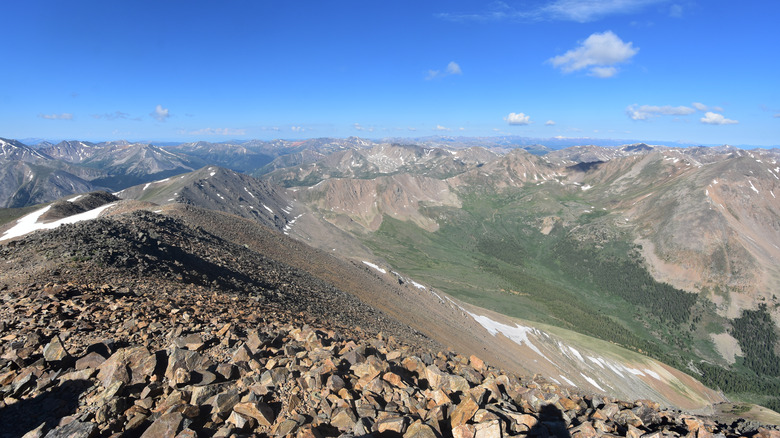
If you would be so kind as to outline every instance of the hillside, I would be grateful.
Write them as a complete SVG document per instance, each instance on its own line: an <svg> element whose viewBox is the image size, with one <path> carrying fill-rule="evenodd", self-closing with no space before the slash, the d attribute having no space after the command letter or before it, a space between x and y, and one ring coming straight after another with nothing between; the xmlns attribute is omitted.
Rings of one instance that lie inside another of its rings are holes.
<svg viewBox="0 0 780 438"><path fill-rule="evenodd" d="M294 223L297 214L294 203L283 189L267 182L258 180L249 176L219 167L209 166L194 172L174 176L121 190L116 194L125 199L133 199L162 205L175 203L198 206L207 209L222 211L253 220L270 227L284 230L290 223Z"/></svg>
<svg viewBox="0 0 780 438"><path fill-rule="evenodd" d="M420 190L419 174L400 171L391 178L406 184L391 183L379 171L356 178L327 179L316 185L293 188L296 197L334 225L351 233L395 268L469 302L515 316L567 328L627 346L704 377L711 383L733 392L772 391L778 384L771 364L776 361L779 344L753 352L757 345L743 332L760 330L736 323L750 311L767 312L774 322L770 334L778 332L777 270L780 206L775 195L778 181L777 151L744 151L730 147L678 149L637 144L618 148L582 147L565 149L537 157L519 149L451 177L425 182L436 190ZM743 383L756 374L769 381L756 386ZM333 163L323 159L314 165L327 170ZM723 382L722 369L732 373L730 385ZM756 399L775 405L778 401L760 396ZM632 295L631 290L656 292ZM625 332L614 331L616 320Z"/></svg>
<svg viewBox="0 0 780 438"><path fill-rule="evenodd" d="M525 422L552 422L547 427L575 427L574 418L587 418L588 407L611 409L612 399L585 398L542 380L522 380L481 364L480 359L430 352L443 350L435 339L461 338L460 348L469 345L468 337L484 336L463 331L462 321L450 328L460 331L441 336L442 321L432 315L464 311L428 292L420 297L419 285L400 287L394 275L396 297L387 299L393 283L371 273L371 268L351 266L244 220L180 205L168 207L173 217L141 211L119 214L115 206L113 216L72 224L12 241L0 248L5 263L0 290L7 305L2 330L6 343L4 369L4 418L17 410L61 400L59 410L39 418L16 423L19 433L41 425L41 430L55 428L59 417L71 414L71 427L105 435L122 430L152 433L163 427L192 428L208 435L222 429L314 427L328 436L343 428L405 431L417 420L439 431L459 426L475 429L490 427L520 432L517 415L525 415ZM368 394L382 394L382 384L418 389L410 394L417 400L390 407L392 396L369 410L344 411L337 399L328 398L327 409L309 386L295 389L296 381L282 378L284 367L297 362L290 355L337 345L332 360L351 350L359 352L348 371L336 363L326 379L344 381L351 398L372 401ZM543 386L563 400L560 419L548 419L538 394L521 403L511 398ZM460 410L501 407L499 418L470 415L446 426L442 422L459 415L442 406L439 420L427 413L435 405L461 406ZM618 411L634 408L646 419L630 424L648 429L665 424L654 416L660 406L644 403L618 405ZM402 295L417 294L419 304L432 300L444 305L417 314L401 311ZM483 384L490 395L490 378L513 382L487 397L470 390ZM37 309L59 309L41 319L28 319L23 316ZM432 338L393 317L393 312L427 330L431 330ZM292 252L302 252L288 265L274 260ZM606 429L623 427L617 417L598 426ZM217 234L231 234L234 239L253 244L242 246L220 238ZM490 357L509 345L504 342L483 352ZM698 420L715 431L726 425ZM364 366L379 367L379 378L374 370L364 375ZM560 347L553 343L543 354L552 354ZM191 218L195 228L174 217ZM84 394L85 398L71 398L69 391ZM143 408L129 410L126 416L118 415L132 405ZM655 368L667 379L670 370ZM424 381L416 380L422 371L427 375ZM440 394L423 392L427 389L444 391ZM387 305L392 314L378 310ZM309 327L326 327L318 333ZM256 382L245 388L240 382ZM287 397L297 393L297 402Z"/></svg>
<svg viewBox="0 0 780 438"><path fill-rule="evenodd" d="M12 291L26 284L46 284L54 271L62 284L97 284L108 277L124 291L143 283L156 290L244 297L330 330L334 327L354 338L388 336L414 348L441 350L443 346L519 375L541 374L552 385L571 385L580 394L605 395L623 400L650 399L665 407L729 416L724 395L707 389L680 369L743 400L773 405L775 325L776 309L767 291L776 279L773 263L775 201L776 151L741 151L736 149L680 150L639 144L601 150L595 147L575 148L538 157L518 148L501 156L483 149L435 150L412 146L348 142L257 144L280 157L316 150L323 158L310 165L271 172L265 182L215 165L129 187L112 195L66 196L50 206L7 214L28 214L2 227L7 269L1 276ZM689 248L715 248L719 238L728 264L717 264L718 251L679 252ZM742 414L772 422L770 413L755 409ZM308 184L285 189L270 181L287 171L284 185ZM48 229L73 220L81 222L27 235L32 229ZM158 300L157 292L150 292L149 302Z"/></svg>

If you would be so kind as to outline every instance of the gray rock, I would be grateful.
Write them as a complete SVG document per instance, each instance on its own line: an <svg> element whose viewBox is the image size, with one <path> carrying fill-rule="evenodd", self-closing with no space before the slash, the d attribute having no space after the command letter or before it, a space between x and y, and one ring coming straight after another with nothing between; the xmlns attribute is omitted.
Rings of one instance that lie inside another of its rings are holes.
<svg viewBox="0 0 780 438"><path fill-rule="evenodd" d="M82 422L77 420L69 423L63 426L58 427L52 430L45 435L45 438L93 438L98 436L99 432L97 425L90 422Z"/></svg>
<svg viewBox="0 0 780 438"><path fill-rule="evenodd" d="M176 412L172 412L163 415L151 424L141 436L141 438L174 438L181 429L182 424L184 420L184 416L180 413Z"/></svg>
<svg viewBox="0 0 780 438"><path fill-rule="evenodd" d="M72 358L65 348L59 336L56 336L44 347L43 351L44 359L49 362L61 362Z"/></svg>

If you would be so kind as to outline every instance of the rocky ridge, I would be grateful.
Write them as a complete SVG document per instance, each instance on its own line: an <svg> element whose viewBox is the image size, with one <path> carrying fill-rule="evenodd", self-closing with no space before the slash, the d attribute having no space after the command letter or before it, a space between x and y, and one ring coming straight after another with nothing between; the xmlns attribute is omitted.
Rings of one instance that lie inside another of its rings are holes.
<svg viewBox="0 0 780 438"><path fill-rule="evenodd" d="M477 358L422 347L382 333L372 334L354 327L322 327L306 315L274 308L245 295L196 289L163 291L152 288L53 282L43 285L3 286L0 334L3 344L0 365L0 424L4 425L0 436L94 437L301 436L501 437L505 436L590 438L599 436L654 437L739 437L778 438L778 429L744 421L727 424L660 408L652 401L626 402L603 397L582 396L539 377L520 377L495 368Z"/></svg>

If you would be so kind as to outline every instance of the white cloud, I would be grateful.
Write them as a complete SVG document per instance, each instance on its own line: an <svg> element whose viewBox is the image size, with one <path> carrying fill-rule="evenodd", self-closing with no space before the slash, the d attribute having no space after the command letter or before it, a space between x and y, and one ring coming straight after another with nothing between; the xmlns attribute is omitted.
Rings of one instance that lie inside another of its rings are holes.
<svg viewBox="0 0 780 438"><path fill-rule="evenodd" d="M617 68L613 67L592 67L589 74L596 77L601 78L608 78L614 76L618 72Z"/></svg>
<svg viewBox="0 0 780 438"><path fill-rule="evenodd" d="M150 116L161 122L165 122L170 116L169 109L165 108L164 109L161 105L157 105L155 109L151 114L150 112Z"/></svg>
<svg viewBox="0 0 780 438"><path fill-rule="evenodd" d="M537 7L522 9L516 9L502 2L491 3L488 11L472 13L445 13L437 14L437 17L445 20L461 22L466 21L478 21L482 22L508 20L531 21L573 21L582 23L595 21L613 15L624 15L638 12L648 6L669 1L667 0L555 0ZM673 8L669 13L672 14L677 10Z"/></svg>
<svg viewBox="0 0 780 438"><path fill-rule="evenodd" d="M701 122L706 124L719 125L735 124L739 123L738 121L725 118L723 115L712 112L706 112L704 117L700 119Z"/></svg>
<svg viewBox="0 0 780 438"><path fill-rule="evenodd" d="M545 125L548 126L552 126L556 124L553 120L549 120L545 122Z"/></svg>
<svg viewBox="0 0 780 438"><path fill-rule="evenodd" d="M526 125L530 124L530 116L526 115L523 113L516 113L512 112L507 116L503 119L509 123L507 124L514 125Z"/></svg>
<svg viewBox="0 0 780 438"><path fill-rule="evenodd" d="M358 131L363 131L374 132L375 128L373 126L369 127L364 127L358 123L354 123L353 126L354 129Z"/></svg>
<svg viewBox="0 0 780 438"><path fill-rule="evenodd" d="M235 136L242 136L246 134L246 129L218 128L204 128L199 130L191 131L187 132L188 135L212 135Z"/></svg>
<svg viewBox="0 0 780 438"><path fill-rule="evenodd" d="M300 126L291 126L291 130L295 132L304 132L305 130L305 128Z"/></svg>
<svg viewBox="0 0 780 438"><path fill-rule="evenodd" d="M462 71L459 65L453 61L451 61L447 66L446 70L448 74L461 75Z"/></svg>
<svg viewBox="0 0 780 438"><path fill-rule="evenodd" d="M617 72L616 64L627 62L638 52L640 48L634 48L631 42L625 43L610 30L603 33L595 33L591 35L576 48L568 51L564 54L552 58L548 60L554 67L558 67L565 73L569 73L590 67L590 74L597 77L606 78L614 76Z"/></svg>
<svg viewBox="0 0 780 438"><path fill-rule="evenodd" d="M73 114L69 113L62 113L60 114L40 114L37 116L44 119L55 120L72 120L73 118Z"/></svg>
<svg viewBox="0 0 780 438"><path fill-rule="evenodd" d="M130 114L119 111L116 111L112 113L98 114L93 114L90 116L96 119L100 119L111 120L111 121L121 119L127 119L135 121L141 121L140 117L131 118Z"/></svg>
<svg viewBox="0 0 780 438"><path fill-rule="evenodd" d="M710 107L704 104L697 102L695 102L691 105L698 110L704 112L711 110L715 112L722 112L724 111L722 107L716 106Z"/></svg>
<svg viewBox="0 0 780 438"><path fill-rule="evenodd" d="M688 115L695 112L694 108L683 106L676 106L676 107L668 105L663 106L645 105L638 105L634 104L627 107L626 110L627 115L633 120L645 120L662 115Z"/></svg>
<svg viewBox="0 0 780 438"><path fill-rule="evenodd" d="M441 125L437 125L435 129L437 131L450 131L450 129Z"/></svg>
<svg viewBox="0 0 780 438"><path fill-rule="evenodd" d="M407 131L413 131L411 132L417 131L417 128L411 127L406 128L409 130Z"/></svg>
<svg viewBox="0 0 780 438"><path fill-rule="evenodd" d="M460 131L464 131L467 129L464 127L459 127L458 130Z"/></svg>
<svg viewBox="0 0 780 438"><path fill-rule="evenodd" d="M617 15L634 13L646 6L666 1L667 0L557 0L541 9L543 14L552 18L583 23L597 20L610 15Z"/></svg>
<svg viewBox="0 0 780 438"><path fill-rule="evenodd" d="M452 75L462 75L462 71L460 66L455 61L449 62L444 71L438 70L428 70L425 80L430 80L444 77Z"/></svg>

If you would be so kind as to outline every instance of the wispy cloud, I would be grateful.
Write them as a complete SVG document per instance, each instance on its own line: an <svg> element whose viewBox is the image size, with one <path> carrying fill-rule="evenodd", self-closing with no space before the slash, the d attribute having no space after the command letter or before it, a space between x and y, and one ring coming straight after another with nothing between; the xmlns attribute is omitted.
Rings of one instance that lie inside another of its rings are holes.
<svg viewBox="0 0 780 438"><path fill-rule="evenodd" d="M552 126L556 125L556 122L552 120L549 120L545 122L545 125L548 126Z"/></svg>
<svg viewBox="0 0 780 438"><path fill-rule="evenodd" d="M450 21L462 22L471 21L483 22L509 20L522 21L571 21L583 23L595 21L612 15L624 15L636 13L651 5L663 3L668 0L555 0L546 4L524 8L515 8L503 2L495 2L488 5L486 9L477 12L457 13L442 13L435 15L439 18ZM676 13L677 9L673 9L670 14ZM682 7L678 11L682 13Z"/></svg>
<svg viewBox="0 0 780 438"><path fill-rule="evenodd" d="M711 112L706 112L704 118L703 116L700 120L703 124L719 125L738 124L739 122L735 120L725 118L722 114Z"/></svg>
<svg viewBox="0 0 780 438"><path fill-rule="evenodd" d="M444 70L429 70L426 76L426 80L430 80L447 76L452 75L462 75L462 71L460 66L455 61L450 61Z"/></svg>
<svg viewBox="0 0 780 438"><path fill-rule="evenodd" d="M189 135L202 136L211 136L215 135L226 136L242 136L246 134L246 129L219 128L204 128L199 130L189 131L185 133Z"/></svg>
<svg viewBox="0 0 780 438"><path fill-rule="evenodd" d="M669 12L669 16L673 18L682 18L683 16L684 11L682 6L678 4L674 4L670 6Z"/></svg>
<svg viewBox="0 0 780 438"><path fill-rule="evenodd" d="M445 127L441 125L437 125L435 129L437 131L450 131L450 128Z"/></svg>
<svg viewBox="0 0 780 438"><path fill-rule="evenodd" d="M363 131L372 132L376 129L372 126L368 127L364 127L360 124L358 123L354 123L353 126L354 129L358 131Z"/></svg>
<svg viewBox="0 0 780 438"><path fill-rule="evenodd" d="M111 121L121 119L127 119L136 121L140 121L142 119L139 117L131 118L130 114L119 111L116 111L112 113L98 114L92 114L91 117L98 119L103 119Z"/></svg>
<svg viewBox="0 0 780 438"><path fill-rule="evenodd" d="M37 116L44 119L55 120L72 120L73 118L73 114L69 113L62 113L60 114L40 114Z"/></svg>
<svg viewBox="0 0 780 438"><path fill-rule="evenodd" d="M697 102L693 102L692 105L695 108L699 111L705 112L711 110L719 112L723 112L723 108L717 106L713 107L708 106L704 104Z"/></svg>
<svg viewBox="0 0 780 438"><path fill-rule="evenodd" d="M165 122L170 116L169 109L165 108L164 109L161 105L157 105L155 109L151 114L150 112L150 116L161 122Z"/></svg>
<svg viewBox="0 0 780 438"><path fill-rule="evenodd" d="M583 69L590 68L590 75L602 78L608 78L614 76L618 71L615 65L626 62L639 52L639 48L634 48L631 42L625 43L610 30L603 33L595 33L591 35L576 48L568 51L564 54L552 58L548 60L553 66L559 68L565 73L569 73Z"/></svg>
<svg viewBox="0 0 780 438"><path fill-rule="evenodd" d="M294 132L304 132L306 129L304 127L298 126L291 126L290 130L291 129Z"/></svg>
<svg viewBox="0 0 780 438"><path fill-rule="evenodd" d="M646 120L663 115L688 115L696 112L696 109L685 106L673 106L667 105L663 106L647 105L638 105L634 104L626 107L626 114L633 120Z"/></svg>
<svg viewBox="0 0 780 438"><path fill-rule="evenodd" d="M503 119L508 122L507 123L511 125L527 125L531 123L530 116L526 115L523 113L516 113L512 112Z"/></svg>

